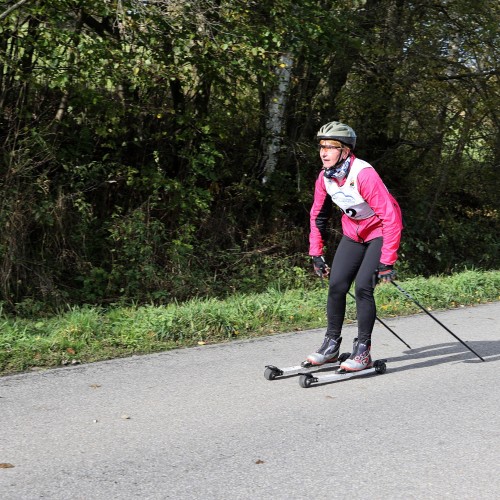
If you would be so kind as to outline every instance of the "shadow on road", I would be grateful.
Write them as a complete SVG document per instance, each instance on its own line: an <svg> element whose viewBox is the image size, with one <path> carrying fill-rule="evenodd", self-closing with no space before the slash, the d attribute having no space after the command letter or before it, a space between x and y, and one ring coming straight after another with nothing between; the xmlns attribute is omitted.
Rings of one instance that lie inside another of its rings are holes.
<svg viewBox="0 0 500 500"><path fill-rule="evenodd" d="M482 361L464 346L459 343L443 343L405 351L403 356L387 358L387 369L389 374L434 366L441 364L458 362L482 364L486 362L492 362L500 360L500 341L479 341L467 343L486 360ZM330 381L316 383L311 387L316 388L334 383ZM390 363L399 362L399 361L410 362L402 366L394 366ZM369 378L378 375L375 373L363 376ZM412 360L422 360L413 363Z"/></svg>
<svg viewBox="0 0 500 500"><path fill-rule="evenodd" d="M423 360L420 362L413 363L403 366L393 367L389 368L391 372L398 372L437 365L447 363L462 361L465 363L484 363L464 346L457 342L449 342L405 351L404 356L388 358L388 363L400 361ZM500 341L480 341L476 342L469 342L468 345L484 358L486 362L492 362L500 360Z"/></svg>

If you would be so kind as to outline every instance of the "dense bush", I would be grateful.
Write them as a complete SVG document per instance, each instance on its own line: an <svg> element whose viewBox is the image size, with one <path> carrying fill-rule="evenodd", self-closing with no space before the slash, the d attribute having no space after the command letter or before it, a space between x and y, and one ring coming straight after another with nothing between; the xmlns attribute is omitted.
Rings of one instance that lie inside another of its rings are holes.
<svg viewBox="0 0 500 500"><path fill-rule="evenodd" d="M318 22L318 5L313 0L264 2L219 1L119 2L57 0L52 2L17 2L1 13L0 38L0 301L17 313L48 311L66 304L132 302L168 303L200 296L222 297L235 292L264 291L268 286L293 287L310 279L310 263L307 258L308 213L319 166L314 137L320 125L335 118L348 122L359 134L357 154L374 165L403 208L406 224L399 267L402 276L448 273L469 267L488 269L498 267L498 166L500 158L495 60L498 37L498 9L492 0L398 2L392 0L325 3ZM338 239L339 220L336 216L326 253L331 257Z"/></svg>

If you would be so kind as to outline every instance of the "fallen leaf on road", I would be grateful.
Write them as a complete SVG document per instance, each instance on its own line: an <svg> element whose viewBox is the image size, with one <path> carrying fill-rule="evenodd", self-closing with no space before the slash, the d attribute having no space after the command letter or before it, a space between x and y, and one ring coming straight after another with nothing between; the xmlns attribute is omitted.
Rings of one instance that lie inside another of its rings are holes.
<svg viewBox="0 0 500 500"><path fill-rule="evenodd" d="M262 464L266 463L262 460L259 459L255 461L255 464Z"/></svg>
<svg viewBox="0 0 500 500"><path fill-rule="evenodd" d="M5 468L3 469L10 468L14 468L14 465L13 465L9 463L0 463L0 468Z"/></svg>
<svg viewBox="0 0 500 500"><path fill-rule="evenodd" d="M94 389L99 388L102 386L98 384L91 384L90 387Z"/></svg>

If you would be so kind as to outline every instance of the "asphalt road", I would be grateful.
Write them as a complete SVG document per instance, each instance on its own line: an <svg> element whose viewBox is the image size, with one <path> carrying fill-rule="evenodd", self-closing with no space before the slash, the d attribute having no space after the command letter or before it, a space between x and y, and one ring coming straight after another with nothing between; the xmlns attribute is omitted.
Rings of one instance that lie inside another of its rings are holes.
<svg viewBox="0 0 500 500"><path fill-rule="evenodd" d="M242 341L0 378L0 464L0 499L5 500L32 499L320 499L500 499L500 328L500 302L436 313L436 317L486 359L482 362L426 314L385 320L413 349L409 350L383 326L375 326L373 356L388 358L387 373L305 388L299 386L297 377L268 381L263 376L265 365L289 366L297 364L322 342L323 329L281 334L250 341ZM357 326L345 327L343 350L348 350Z"/></svg>

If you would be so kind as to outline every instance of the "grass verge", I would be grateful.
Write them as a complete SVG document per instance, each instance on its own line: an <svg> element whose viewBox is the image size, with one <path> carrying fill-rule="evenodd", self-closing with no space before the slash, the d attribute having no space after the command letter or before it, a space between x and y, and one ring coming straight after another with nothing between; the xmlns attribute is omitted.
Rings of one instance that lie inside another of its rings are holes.
<svg viewBox="0 0 500 500"><path fill-rule="evenodd" d="M224 301L213 299L196 299L182 304L163 307L152 306L101 308L87 306L73 309L48 319L28 320L0 315L0 376L29 370L83 363L192 346L224 342L239 338L251 338L281 332L324 327L325 321L326 289L319 286L310 290L303 289L282 291L271 289L265 293L252 295L235 295ZM500 300L500 271L466 271L452 276L408 279L399 284L429 310L453 308ZM391 285L377 286L376 295L379 317L407 315L422 311ZM353 322L356 318L354 301L348 297L346 322Z"/></svg>

